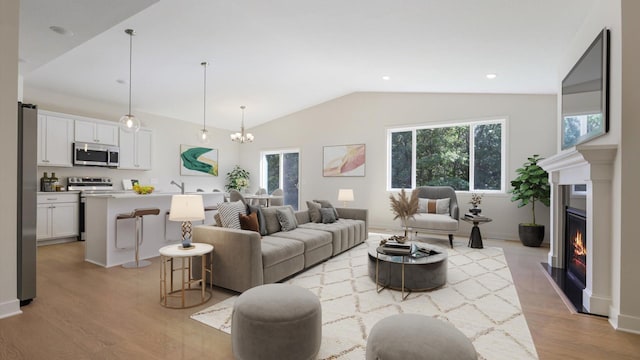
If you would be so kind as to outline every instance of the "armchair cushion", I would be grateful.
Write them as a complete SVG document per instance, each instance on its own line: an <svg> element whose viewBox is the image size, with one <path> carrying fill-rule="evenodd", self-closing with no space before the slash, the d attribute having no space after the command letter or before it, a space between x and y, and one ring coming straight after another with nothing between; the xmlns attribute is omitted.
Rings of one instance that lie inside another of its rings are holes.
<svg viewBox="0 0 640 360"><path fill-rule="evenodd" d="M426 213L445 214L449 215L450 198L439 199L419 198L418 213Z"/></svg>

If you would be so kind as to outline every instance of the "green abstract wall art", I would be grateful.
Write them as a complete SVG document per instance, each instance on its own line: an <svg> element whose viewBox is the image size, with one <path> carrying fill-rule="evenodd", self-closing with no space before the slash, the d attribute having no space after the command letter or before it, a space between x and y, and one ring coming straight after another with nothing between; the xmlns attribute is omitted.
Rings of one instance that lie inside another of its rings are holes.
<svg viewBox="0 0 640 360"><path fill-rule="evenodd" d="M186 175L201 176L205 175L218 176L218 150L216 149L180 144L181 175Z"/></svg>

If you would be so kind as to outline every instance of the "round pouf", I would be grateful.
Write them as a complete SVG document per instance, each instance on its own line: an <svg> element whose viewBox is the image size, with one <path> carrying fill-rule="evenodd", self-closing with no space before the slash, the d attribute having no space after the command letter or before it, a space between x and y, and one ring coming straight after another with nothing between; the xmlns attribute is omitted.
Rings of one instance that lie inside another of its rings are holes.
<svg viewBox="0 0 640 360"><path fill-rule="evenodd" d="M470 340L460 331L453 326L441 320L418 314L398 314L386 318L376 323L367 339L366 352L366 360L418 359L433 360L477 360L477 354Z"/></svg>
<svg viewBox="0 0 640 360"><path fill-rule="evenodd" d="M252 288L241 294L236 301L233 308L231 333L232 341L232 350L236 359L248 360L253 359L290 359L294 360L313 359L319 351L321 340L321 307L318 297L311 292L300 287L286 284L269 284Z"/></svg>

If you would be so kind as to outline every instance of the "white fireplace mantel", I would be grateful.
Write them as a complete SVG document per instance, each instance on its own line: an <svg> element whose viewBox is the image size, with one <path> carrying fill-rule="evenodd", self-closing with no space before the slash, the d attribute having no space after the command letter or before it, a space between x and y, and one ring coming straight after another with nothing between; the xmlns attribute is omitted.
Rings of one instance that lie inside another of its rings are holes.
<svg viewBox="0 0 640 360"><path fill-rule="evenodd" d="M549 179L551 183L550 230L550 250L547 262L553 267L565 268L564 253L564 216L568 188L562 185L587 184L586 201L587 227L587 273L586 286L583 292L583 306L591 313L608 316L611 300L612 266L611 262L612 234L612 188L613 168L618 146L614 145L579 145L574 148L557 154L540 161L538 164L549 173Z"/></svg>

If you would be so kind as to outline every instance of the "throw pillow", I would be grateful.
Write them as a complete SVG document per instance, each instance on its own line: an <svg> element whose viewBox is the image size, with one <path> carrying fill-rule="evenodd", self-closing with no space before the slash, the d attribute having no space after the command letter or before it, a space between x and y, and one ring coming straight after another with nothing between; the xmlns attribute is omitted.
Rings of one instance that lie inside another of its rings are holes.
<svg viewBox="0 0 640 360"><path fill-rule="evenodd" d="M241 229L239 218L238 214L246 215L245 205L241 200L235 202L221 203L218 209L223 227L228 228Z"/></svg>
<svg viewBox="0 0 640 360"><path fill-rule="evenodd" d="M214 219L217 227L222 227L222 223L221 219L220 214L219 212L216 212L214 216Z"/></svg>
<svg viewBox="0 0 640 360"><path fill-rule="evenodd" d="M443 214L449 214L449 210L450 200L449 198L441 199L436 199L420 198L419 203L418 212L426 213Z"/></svg>
<svg viewBox="0 0 640 360"><path fill-rule="evenodd" d="M257 216L260 234L263 236L267 235L266 219L265 219L261 206L257 205L256 206L252 205L247 205L247 212L248 214L255 213Z"/></svg>
<svg viewBox="0 0 640 360"><path fill-rule="evenodd" d="M329 201L325 200L315 200L313 201L320 204L322 208L328 208L333 209L333 210L336 220L339 218L337 211L334 207Z"/></svg>
<svg viewBox="0 0 640 360"><path fill-rule="evenodd" d="M297 223L294 212L288 206L283 208L278 208L276 211L277 217L280 223L281 229L283 231L289 231L293 230L297 227Z"/></svg>
<svg viewBox="0 0 640 360"><path fill-rule="evenodd" d="M330 223L334 223L336 220L334 212L331 208L321 208L320 211L322 215L322 222L326 224Z"/></svg>
<svg viewBox="0 0 640 360"><path fill-rule="evenodd" d="M307 205L310 218L311 222L317 223L321 223L322 221L322 216L320 211L321 207L322 206L318 203L311 201L307 201L306 203Z"/></svg>
<svg viewBox="0 0 640 360"><path fill-rule="evenodd" d="M241 225L241 229L244 230L254 231L259 233L259 229L257 213L256 214L255 212L248 215L238 214L240 223Z"/></svg>

